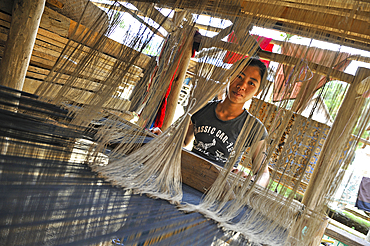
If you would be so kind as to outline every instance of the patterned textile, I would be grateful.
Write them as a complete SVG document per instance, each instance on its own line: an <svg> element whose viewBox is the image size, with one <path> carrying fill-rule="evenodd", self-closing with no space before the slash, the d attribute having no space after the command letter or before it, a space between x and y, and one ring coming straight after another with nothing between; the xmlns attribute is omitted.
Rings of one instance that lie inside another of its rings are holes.
<svg viewBox="0 0 370 246"><path fill-rule="evenodd" d="M288 113L286 109L281 109L272 104L264 102L253 97L249 111L263 122L272 138L271 143L276 137L280 137L280 140L276 146L269 145L269 148L275 148L268 167L273 170L271 174L273 180L290 188L293 188L298 179L301 179L300 184L297 191L302 194L304 193L314 169L315 165L318 160L322 147L329 132L330 127L326 125L297 114L293 114L284 132L281 136L277 136L277 129L283 122L274 122L278 119L283 119L275 115L284 115Z"/></svg>

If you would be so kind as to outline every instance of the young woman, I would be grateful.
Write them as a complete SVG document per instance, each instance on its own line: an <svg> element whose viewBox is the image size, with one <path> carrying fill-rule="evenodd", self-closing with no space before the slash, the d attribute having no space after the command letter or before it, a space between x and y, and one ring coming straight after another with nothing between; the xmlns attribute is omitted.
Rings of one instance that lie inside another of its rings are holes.
<svg viewBox="0 0 370 246"><path fill-rule="evenodd" d="M233 151L235 142L246 120L254 125L247 138L246 145L248 148L252 142L258 142L257 147L252 155L252 165L254 172L259 171L263 172L261 178L255 182L260 185L266 187L269 181L269 173L267 165L262 171L260 169L263 157L257 160L258 153L265 150L265 142L264 140L267 136L267 131L261 122L257 119L249 114L244 108L244 104L254 96L258 95L260 91L264 88L263 82L263 78L266 72L266 67L259 59L251 58L237 77L229 83L227 97L222 101L214 101L209 103L192 116L184 144L186 146L195 138L192 151L218 165L224 166L229 156ZM233 172L238 172L238 169L234 169ZM242 176L247 176L244 172Z"/></svg>

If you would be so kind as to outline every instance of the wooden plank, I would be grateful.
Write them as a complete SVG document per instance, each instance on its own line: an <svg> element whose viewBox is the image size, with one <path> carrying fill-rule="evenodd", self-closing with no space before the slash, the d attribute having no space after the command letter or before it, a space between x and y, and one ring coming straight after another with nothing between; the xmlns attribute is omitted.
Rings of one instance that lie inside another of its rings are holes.
<svg viewBox="0 0 370 246"><path fill-rule="evenodd" d="M60 55L63 49L60 47L65 45L57 41L52 40L47 38L42 35L38 35L39 40L37 40L34 49L34 55L44 58L50 61L56 61ZM108 55L102 53L99 58L100 62L97 66L101 72L110 72L112 66L116 63L116 59ZM133 65L128 72L132 75L140 75L142 71L141 69ZM88 47L81 46L79 50L79 56L82 57L92 50ZM70 44L71 47L76 47L80 44L72 41ZM79 63L80 58L74 61ZM100 79L104 79L102 76ZM82 48L82 53L81 51Z"/></svg>
<svg viewBox="0 0 370 246"><path fill-rule="evenodd" d="M0 10L3 12L10 14L12 13L13 6L14 0L1 0L0 3Z"/></svg>
<svg viewBox="0 0 370 246"><path fill-rule="evenodd" d="M331 224L330 223L326 229L324 234L341 242L348 245L353 246L369 246L370 244L370 242L365 241L365 240L358 237L350 233Z"/></svg>
<svg viewBox="0 0 370 246"><path fill-rule="evenodd" d="M352 2L349 2L343 5L343 2L330 1L330 4L328 1L324 1L310 0L309 2L305 2L293 0L294 1L287 1L284 0L280 1L274 1L273 5L286 7L309 11L319 13L331 14L337 16L341 16L344 18L350 18L353 12L357 12L355 18L358 19L368 21L370 20L369 16L370 6L369 4L361 4L361 9ZM247 6L251 4L258 3L266 3L271 4L271 1L265 0L243 0L241 6ZM333 5L335 2L338 4Z"/></svg>
<svg viewBox="0 0 370 246"><path fill-rule="evenodd" d="M47 0L46 3L58 8L61 9L64 7L64 4L56 0Z"/></svg>
<svg viewBox="0 0 370 246"><path fill-rule="evenodd" d="M39 28L38 33L38 39L40 40L44 40L44 41L48 40L48 43L53 44L63 49L68 42L68 38L64 38L60 36L42 28Z"/></svg>
<svg viewBox="0 0 370 246"><path fill-rule="evenodd" d="M28 71L41 74L46 75L49 73L49 70L37 67L30 65L28 69Z"/></svg>
<svg viewBox="0 0 370 246"><path fill-rule="evenodd" d="M45 79L46 75L41 74L37 73L35 73L31 71L28 70L26 74L27 79L28 78L31 78L41 80Z"/></svg>
<svg viewBox="0 0 370 246"><path fill-rule="evenodd" d="M0 25L0 33L2 36L1 40L4 41L6 41L9 34L9 29L4 27L1 27Z"/></svg>
<svg viewBox="0 0 370 246"><path fill-rule="evenodd" d="M30 64L36 66L38 66L45 69L51 70L54 65L54 62L46 60L37 56L32 55L31 57Z"/></svg>
<svg viewBox="0 0 370 246"><path fill-rule="evenodd" d="M70 20L54 11L46 8L43 16L41 25L38 30L37 37L32 54L29 68L26 74L25 85L24 90L31 93L35 92L49 72L60 55L68 41L68 33L70 26ZM117 60L112 54L118 55L120 50L124 46L118 43L108 40L105 49L110 51L109 54L101 54L99 66L94 73L90 73L86 72L82 73L81 78L75 79L75 83L68 96L69 100L84 104L88 98L101 88L101 83L106 77ZM124 76L123 81L119 86L125 87L135 85L142 73L142 69L134 65L129 70L126 76ZM10 26L11 16L0 12L0 44L6 42ZM110 109L114 109L130 102L120 98L111 98L103 106ZM56 88L55 92L59 90L61 86L70 78L71 71L65 71L66 74L61 75L57 85L55 83ZM82 48L82 55L92 49L86 46ZM145 65L146 56L142 56L139 65ZM69 43L73 47L77 47L78 43L73 41ZM112 49L111 44L117 49ZM1 50L0 55L4 52ZM71 68L75 67L74 63Z"/></svg>
<svg viewBox="0 0 370 246"><path fill-rule="evenodd" d="M38 29L37 39L49 44L54 45L62 49L64 48L68 41L69 33L77 24L77 23L62 15L46 7L45 8L44 17L41 21L39 31ZM117 59L121 51L121 47L125 47L125 46L115 41L108 39L105 45L102 49L103 53L113 58ZM133 64L141 68L146 66L150 59L151 58L143 54L139 54L139 59ZM10 26L11 16L0 12L0 21L8 22ZM7 35L5 35L0 32L0 41L7 41ZM84 31L87 27L81 26L78 31ZM47 28L52 28L53 32ZM48 68L51 64L46 64ZM86 51L89 49L86 47ZM136 50L134 53L138 53Z"/></svg>
<svg viewBox="0 0 370 246"><path fill-rule="evenodd" d="M54 49L59 49L59 48L51 45L42 41L37 41L33 51L33 56L31 60L33 64L38 58L38 63L42 63L42 59L45 59L45 64L47 64L46 68L50 69L50 66L55 63L61 53L58 51L53 51L47 47L51 47ZM112 66L116 63L116 59L113 58L107 55L102 54L99 58L100 61L96 68L95 72L100 72L98 73L93 73L84 71L82 74L88 76L94 75L96 79L100 80L104 80L112 70ZM131 66L128 72L127 76L141 76L142 70L135 66ZM70 64L71 67L68 69L70 70L77 66L76 64ZM80 58L73 58L77 64L80 60ZM85 52L79 52L78 54L83 57ZM83 47L83 51L84 50L90 51L88 47ZM72 42L71 45L73 46L78 45L77 43ZM66 71L67 75L70 72ZM46 45L46 47L42 46Z"/></svg>
<svg viewBox="0 0 370 246"><path fill-rule="evenodd" d="M4 27L9 29L10 27L10 23L6 21L0 19L0 26Z"/></svg>
<svg viewBox="0 0 370 246"><path fill-rule="evenodd" d="M34 50L43 53L45 53L54 57L58 58L60 55L62 51L62 49L58 47L48 43L44 42L40 40L36 40L34 47Z"/></svg>
<svg viewBox="0 0 370 246"><path fill-rule="evenodd" d="M42 83L42 82L43 81L34 79L28 78L26 76L22 91L29 93L30 93L34 94L37 89Z"/></svg>
<svg viewBox="0 0 370 246"><path fill-rule="evenodd" d="M204 193L209 190L209 189L219 175L219 167L207 160L187 150L183 149L181 157L181 164L182 182L186 184L195 189Z"/></svg>
<svg viewBox="0 0 370 246"><path fill-rule="evenodd" d="M9 23L11 22L11 15L9 14L4 13L0 12L0 19Z"/></svg>
<svg viewBox="0 0 370 246"><path fill-rule="evenodd" d="M263 2L254 0L245 1L244 7L241 11L241 5L243 1L230 2L208 1L206 6L204 6L203 14L212 13L213 17L228 18L235 16L246 18L252 18L251 24L259 26L263 26L290 33L316 39L366 50L370 50L370 29L368 28L369 18L369 1L360 1L345 2L337 1L321 1L317 9L321 12L314 11L315 5L311 2L298 0L290 1L281 0L272 2L267 0ZM200 7L194 1L188 0L184 0L180 2L173 0L165 0L165 6L174 8L178 7L190 10L196 10ZM151 2L161 6L157 1L149 0L137 0L141 2ZM294 4L296 8L284 6L287 4ZM345 10L348 16L342 17ZM327 15L326 10L332 11ZM333 6L332 7L332 3L337 3ZM335 15L336 12L341 15ZM337 5L341 6L340 10ZM348 25L344 25L347 21ZM313 1L318 3L318 0Z"/></svg>
<svg viewBox="0 0 370 246"><path fill-rule="evenodd" d="M39 29L39 32L37 35L37 39L41 40L50 44L52 44L58 47L63 49L65 46L68 40L66 38L66 42L64 43L63 43L54 39L49 36L51 35L42 35L40 32L41 31L43 30L41 29Z"/></svg>
<svg viewBox="0 0 370 246"><path fill-rule="evenodd" d="M70 19L47 7L45 7L45 9L41 19L40 26L42 28L50 31L51 32L55 33L63 37L68 37L68 31L70 23Z"/></svg>

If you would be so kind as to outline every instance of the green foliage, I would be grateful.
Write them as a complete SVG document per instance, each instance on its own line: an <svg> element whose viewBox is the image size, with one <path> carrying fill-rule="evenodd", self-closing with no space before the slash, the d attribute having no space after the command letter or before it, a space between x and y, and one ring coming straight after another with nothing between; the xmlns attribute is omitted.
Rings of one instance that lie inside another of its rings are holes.
<svg viewBox="0 0 370 246"><path fill-rule="evenodd" d="M317 95L320 94L322 95L324 102L327 107L332 118L335 119L336 116L341 105L343 101L349 86L347 83L339 81L330 81L323 87L319 89L316 93ZM369 131L364 131L361 137L365 139L369 136ZM354 132L355 136L359 134L360 129L356 128ZM361 144L360 143L359 147L363 145Z"/></svg>
<svg viewBox="0 0 370 246"><path fill-rule="evenodd" d="M370 227L370 221L366 220L356 216L353 214L346 211L342 211L342 213L346 215L347 217L356 222L360 224L361 224L366 227Z"/></svg>
<svg viewBox="0 0 370 246"><path fill-rule="evenodd" d="M154 43L149 42L146 46L142 52L142 53L153 56L157 56L159 55L160 47L160 46L158 47L154 45L152 44Z"/></svg>
<svg viewBox="0 0 370 246"><path fill-rule="evenodd" d="M119 24L119 27L123 29L126 27L126 26L123 19L122 19Z"/></svg>
<svg viewBox="0 0 370 246"><path fill-rule="evenodd" d="M348 84L340 81L331 81L327 83L324 87L320 88L317 93L321 94L332 118L335 119L335 118L342 103L344 99L346 92L348 88Z"/></svg>
<svg viewBox="0 0 370 246"><path fill-rule="evenodd" d="M287 198L288 197L292 195L293 191L290 189L280 184L279 186L278 183L274 181L270 181L269 189L272 191L276 192L281 195L282 195ZM300 201L301 201L303 197L299 194L297 193L295 194L294 195L294 199Z"/></svg>
<svg viewBox="0 0 370 246"><path fill-rule="evenodd" d="M283 33L279 35L282 37L284 37L284 41L288 41L295 35L287 33Z"/></svg>

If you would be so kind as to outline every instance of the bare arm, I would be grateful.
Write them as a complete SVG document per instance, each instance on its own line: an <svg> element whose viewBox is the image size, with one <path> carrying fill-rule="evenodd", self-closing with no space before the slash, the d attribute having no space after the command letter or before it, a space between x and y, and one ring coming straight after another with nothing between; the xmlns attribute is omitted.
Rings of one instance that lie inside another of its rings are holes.
<svg viewBox="0 0 370 246"><path fill-rule="evenodd" d="M194 138L194 131L193 124L190 120L190 123L188 127L187 133L184 140L183 147L184 147L190 144Z"/></svg>
<svg viewBox="0 0 370 246"><path fill-rule="evenodd" d="M252 156L252 165L253 173L255 173L258 171L262 171L263 172L260 177L256 182L258 184L264 187L266 187L269 183L269 174L268 165L267 165L261 170L261 165L263 162L265 158L266 145L264 140L260 140L258 144L256 149Z"/></svg>

